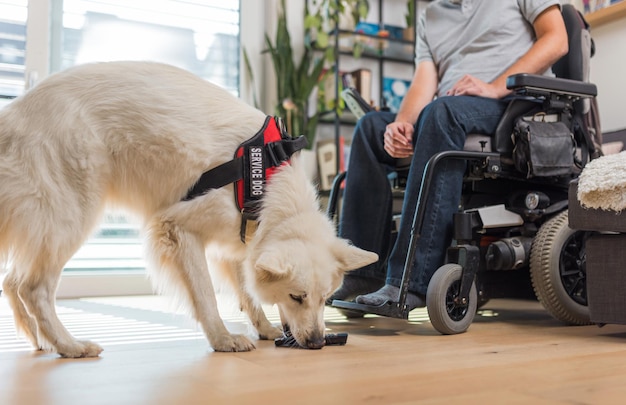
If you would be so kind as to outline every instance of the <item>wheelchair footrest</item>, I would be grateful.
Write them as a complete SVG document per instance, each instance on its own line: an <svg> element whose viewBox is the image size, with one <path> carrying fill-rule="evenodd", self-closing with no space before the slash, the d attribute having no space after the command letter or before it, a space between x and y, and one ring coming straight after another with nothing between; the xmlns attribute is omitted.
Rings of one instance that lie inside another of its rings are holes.
<svg viewBox="0 0 626 405"><path fill-rule="evenodd" d="M409 312L405 305L402 309L398 303L387 302L378 306L367 305L349 301L333 300L332 305L333 307L366 313L395 318L404 319L408 319Z"/></svg>

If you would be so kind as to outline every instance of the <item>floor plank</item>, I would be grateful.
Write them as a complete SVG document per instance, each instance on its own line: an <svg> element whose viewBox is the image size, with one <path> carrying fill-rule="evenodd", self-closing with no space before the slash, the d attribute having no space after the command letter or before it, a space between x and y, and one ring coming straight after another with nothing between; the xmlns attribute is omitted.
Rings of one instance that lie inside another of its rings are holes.
<svg viewBox="0 0 626 405"><path fill-rule="evenodd" d="M257 350L247 353L213 353L196 325L185 316L169 309L161 297L121 297L58 301L59 314L72 333L98 341L106 348L99 359L60 359L55 354L33 352L25 341L16 337L6 300L0 297L0 404L214 404L320 404L441 404L445 403L482 404L622 404L626 394L626 325L567 327L552 319L537 302L525 300L492 300L477 316L467 333L453 336L442 336L433 329L424 310L412 311L410 321L374 317L349 321L332 309L326 310L327 326L331 332L349 332L348 345L313 351L273 347L273 342L257 342ZM238 333L249 333L249 325L230 303L220 309L229 329ZM277 321L275 308L266 308L270 318Z"/></svg>

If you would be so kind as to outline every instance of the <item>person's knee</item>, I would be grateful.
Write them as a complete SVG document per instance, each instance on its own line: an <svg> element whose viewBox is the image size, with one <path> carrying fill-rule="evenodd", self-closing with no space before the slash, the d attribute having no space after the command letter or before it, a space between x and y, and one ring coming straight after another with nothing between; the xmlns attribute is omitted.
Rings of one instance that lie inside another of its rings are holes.
<svg viewBox="0 0 626 405"><path fill-rule="evenodd" d="M369 112L357 121L356 132L360 132L369 133L375 128L379 126L380 118L379 114L374 111L373 112Z"/></svg>
<svg viewBox="0 0 626 405"><path fill-rule="evenodd" d="M454 116L455 112L459 107L456 102L455 97L451 96L447 96L445 97L440 97L436 99L431 102L426 106L422 115L422 120L433 120L441 122L441 120L449 120Z"/></svg>
<svg viewBox="0 0 626 405"><path fill-rule="evenodd" d="M437 139L442 149L457 149L462 148L465 140L465 132L466 122L464 109L459 97L455 96L445 96L434 100L426 106L419 119L418 129L421 134L437 134ZM426 135L426 138L432 142L434 137Z"/></svg>
<svg viewBox="0 0 626 405"><path fill-rule="evenodd" d="M377 137L382 135L388 123L393 121L388 115L387 113L376 111L371 111L358 120L355 130L355 136L363 137L367 139L370 139L375 136Z"/></svg>

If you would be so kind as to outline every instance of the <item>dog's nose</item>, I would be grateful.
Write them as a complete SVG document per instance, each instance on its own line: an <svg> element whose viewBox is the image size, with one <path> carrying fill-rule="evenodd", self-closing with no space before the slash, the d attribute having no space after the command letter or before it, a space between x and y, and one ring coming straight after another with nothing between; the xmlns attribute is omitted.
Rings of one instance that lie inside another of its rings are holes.
<svg viewBox="0 0 626 405"><path fill-rule="evenodd" d="M321 337L310 338L306 340L306 347L309 349L321 349L325 344L325 340L323 336Z"/></svg>

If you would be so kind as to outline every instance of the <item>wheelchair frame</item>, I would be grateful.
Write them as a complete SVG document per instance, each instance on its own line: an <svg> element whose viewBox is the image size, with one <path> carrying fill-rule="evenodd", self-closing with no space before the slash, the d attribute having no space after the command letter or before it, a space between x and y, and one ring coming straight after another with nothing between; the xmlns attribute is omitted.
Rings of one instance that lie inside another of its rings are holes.
<svg viewBox="0 0 626 405"><path fill-rule="evenodd" d="M477 308L476 281L481 268L480 248L473 243L475 230L481 226L479 219L475 218L476 212L459 212L454 215L454 244L448 248L446 263L436 271L428 288L427 305L433 326L443 334L465 333L474 316ZM406 300L416 247L422 231L426 203L434 174L442 161L449 159L460 159L469 163L469 172L473 179L499 178L504 175L521 181L522 175L515 170L505 174L512 163L510 156L512 145L508 136L512 133L510 127L498 128L494 138L496 152L447 151L433 155L426 164L420 188L416 210L411 227L408 253L404 264L403 275L397 302L388 302L378 306L365 305L354 302L336 300L331 304L355 317L367 313L396 318L408 319ZM543 101L545 111L557 111L561 117L570 120L575 101L597 96L597 87L593 84L573 80L525 74L519 74L507 78L507 87L519 95ZM447 271L457 271L449 265L461 266L461 273L452 292L452 285L444 286L445 302L441 302L441 294L436 298L431 298L431 287L433 283L450 282L451 280L440 281L438 275L445 266ZM335 180L329 196L328 213L333 219L336 215L339 192L346 173L341 173ZM550 216L567 209L567 198L529 215ZM513 100L505 114L522 115L536 104L535 100L529 103L523 98L517 106ZM591 154L593 144L584 128L582 139L577 139L577 144L582 148L583 164ZM560 186L566 190L570 178L562 179ZM445 306L445 308L430 308L434 303L436 307Z"/></svg>

